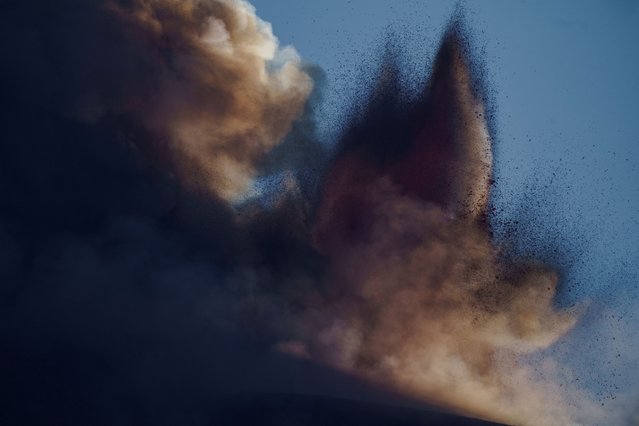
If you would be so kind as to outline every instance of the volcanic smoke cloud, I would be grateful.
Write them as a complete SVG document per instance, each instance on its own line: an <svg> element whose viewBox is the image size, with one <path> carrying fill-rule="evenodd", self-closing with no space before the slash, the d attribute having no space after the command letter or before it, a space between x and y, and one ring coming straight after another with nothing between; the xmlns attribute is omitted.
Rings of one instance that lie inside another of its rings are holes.
<svg viewBox="0 0 639 426"><path fill-rule="evenodd" d="M241 197L249 190L257 161L288 134L292 123L299 115L312 87L312 80L301 68L297 53L291 48L280 49L269 25L255 16L253 6L241 1L154 1L69 2L68 10L64 5L40 5L34 13L51 20L38 29L19 27L28 39L24 56L36 54L36 58L19 58L37 62L29 65L35 68L44 66L54 82L45 93L33 93L37 98L87 122L95 122L108 115L125 116L149 134L140 147L168 161L184 184L202 186L228 201ZM38 64L48 55L58 56L56 63ZM30 69L38 73L46 70Z"/></svg>
<svg viewBox="0 0 639 426"><path fill-rule="evenodd" d="M419 97L408 101L400 93L392 60L386 64L368 104L344 131L333 159L318 172L302 161L287 163L289 180L268 208L251 200L258 194L253 181L277 160L273 148L323 150L298 123L311 123L313 78L292 47L280 48L268 24L257 18L251 5L239 0L122 0L85 2L67 0L55 2L38 1L6 3L0 18L2 102L0 164L0 247L5 255L0 265L0 359L4 366L0 396L10 404L4 422L41 424L70 421L89 424L150 421L156 425L184 413L197 417L211 395L230 390L291 390L317 392L313 381L300 385L291 366L303 361L326 366L414 398L481 417L518 424L566 424L591 413L588 395L557 386L551 359L540 376L523 356L547 347L573 328L578 315L553 308L557 274L541 264L515 261L492 242L488 213L492 158L490 131L481 84L473 75L467 43L458 21L453 20L444 36L429 79ZM301 174L315 174L321 185L308 189L294 178ZM307 158L300 152L287 158Z"/></svg>
<svg viewBox="0 0 639 426"><path fill-rule="evenodd" d="M554 311L553 304L558 275L542 265L507 262L492 243L486 221L491 174L491 144L482 98L472 76L458 22L453 22L445 35L424 93L414 105L403 105L395 83L387 78L395 74L388 63L378 93L374 94L367 111L349 128L325 179L314 227L315 246L330 259L330 271L320 304L303 315L299 342L288 343L292 350L387 383L431 401L488 418L514 423L565 424L571 421L563 395L549 383L536 382L531 371L517 362L520 356L549 346L576 324L574 313Z"/></svg>

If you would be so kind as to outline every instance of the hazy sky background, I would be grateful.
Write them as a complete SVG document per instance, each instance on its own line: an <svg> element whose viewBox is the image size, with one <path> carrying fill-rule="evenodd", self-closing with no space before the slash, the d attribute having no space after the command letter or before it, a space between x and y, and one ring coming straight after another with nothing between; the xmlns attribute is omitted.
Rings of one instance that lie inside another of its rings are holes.
<svg viewBox="0 0 639 426"><path fill-rule="evenodd" d="M574 252L576 267L561 290L559 303L569 305L589 302L589 311L572 338L552 349L572 363L576 375L605 397L620 390L632 390L638 387L639 343L639 290L638 286L639 234L639 101L639 3L630 0L570 1L496 1L466 2L464 11L478 50L478 59L485 63L496 112L496 162L499 195L494 203L506 213L522 202L538 207L537 214L543 225L530 231L546 237L563 239L565 250ZM339 119L373 85L369 74L375 67L386 34L394 31L410 58L407 74L424 72L456 3L452 1L325 0L321 2L292 0L253 0L259 16L271 23L282 44L293 44L305 60L320 65L328 75L320 124L324 143L333 143L339 131Z"/></svg>

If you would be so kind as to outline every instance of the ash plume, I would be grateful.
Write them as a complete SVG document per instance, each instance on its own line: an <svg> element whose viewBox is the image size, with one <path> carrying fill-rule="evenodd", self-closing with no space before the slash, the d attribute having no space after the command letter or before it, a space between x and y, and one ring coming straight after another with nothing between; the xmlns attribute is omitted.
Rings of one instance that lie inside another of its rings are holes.
<svg viewBox="0 0 639 426"><path fill-rule="evenodd" d="M33 2L29 5L9 7L8 15L30 8L28 24L8 23L5 36L23 38L22 52L13 55L15 72L41 73L33 77L50 79L22 88L45 107L59 108L64 114L92 123L114 116L127 121L137 130L139 148L148 150L165 167L170 167L183 183L230 201L247 196L259 160L282 141L300 115L312 87L312 80L304 70L297 52L291 47L281 48L269 24L259 19L251 5L241 0L199 1L120 1L114 0L93 2L73 1L56 4Z"/></svg>
<svg viewBox="0 0 639 426"><path fill-rule="evenodd" d="M399 395L483 418L518 424L565 424L592 410L588 393L558 387L552 359L538 370L525 357L550 346L573 328L580 312L555 307L557 274L542 263L515 261L493 240L489 212L492 175L492 130L481 82L476 78L463 28L454 19L444 36L429 79L418 99L404 98L392 60L386 64L370 102L345 130L331 161L315 138L312 114L320 71L303 64L292 47L280 48L269 24L260 20L244 0L132 0L35 2L4 3L0 23L2 101L0 161L0 347L0 395L9 407L0 417L6 424L185 424L211 424L210 403L221 393L244 391L315 393L377 399ZM262 204L254 179L277 173L286 175L272 200Z"/></svg>
<svg viewBox="0 0 639 426"><path fill-rule="evenodd" d="M493 420L523 424L566 424L575 416L563 391L556 383L535 379L532 369L519 361L523 355L546 348L566 334L577 322L577 311L557 310L553 305L558 279L556 273L541 264L508 261L493 242L487 217L492 162L490 134L480 84L473 78L462 30L455 21L445 34L428 83L417 103L403 105L397 82L388 81L394 74L392 62L383 69L380 88L361 117L346 132L339 151L326 176L314 229L314 239L318 249L331 260L324 300L303 316L299 339L291 350L386 383L430 401Z"/></svg>

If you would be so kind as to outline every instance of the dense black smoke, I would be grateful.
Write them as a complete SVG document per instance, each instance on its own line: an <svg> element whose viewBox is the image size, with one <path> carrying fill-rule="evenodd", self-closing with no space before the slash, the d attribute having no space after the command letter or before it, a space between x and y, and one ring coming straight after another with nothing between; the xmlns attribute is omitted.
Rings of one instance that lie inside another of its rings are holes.
<svg viewBox="0 0 639 426"><path fill-rule="evenodd" d="M282 52L268 25L256 18L248 4L240 2L130 2L4 2L0 13L2 108L0 116L0 302L1 424L203 424L210 421L213 395L238 391L313 392L348 395L374 392L335 373L275 353L253 317L251 298L305 280L315 282L325 262L301 241L299 229L278 211L254 214L250 205L244 209L246 224L225 198L247 190L245 182L262 167L276 171L297 168L308 159L299 156L260 158L297 124L284 144L313 146L312 118L303 108L312 82L292 49ZM222 168L231 176L216 176ZM186 128L193 136L178 134ZM234 50L228 58L224 49Z"/></svg>

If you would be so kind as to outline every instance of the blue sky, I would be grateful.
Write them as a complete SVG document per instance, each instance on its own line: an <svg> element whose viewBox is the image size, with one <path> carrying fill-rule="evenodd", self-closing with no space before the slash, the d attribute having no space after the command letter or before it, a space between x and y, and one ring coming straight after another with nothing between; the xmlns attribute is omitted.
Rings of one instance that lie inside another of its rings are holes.
<svg viewBox="0 0 639 426"><path fill-rule="evenodd" d="M495 0L465 3L465 14L478 50L478 58L485 64L497 114L496 169L499 187L495 203L507 214L523 199L535 196L542 229L531 229L541 235L561 235L564 249L578 253L575 268L561 291L559 303L567 305L589 303L588 313L570 341L553 349L571 359L575 369L598 392L638 388L639 319L639 267L639 78L639 3L631 0L545 1ZM282 44L293 44L305 60L320 65L327 74L327 86L320 116L323 141L332 144L339 129L339 121L356 99L363 97L371 85L370 72L374 70L385 35L393 31L405 46L408 57L406 74L410 76L424 72L456 2L439 0L426 1L338 0L310 1L288 0L252 0L259 16L271 23ZM621 354L608 364L609 351Z"/></svg>

